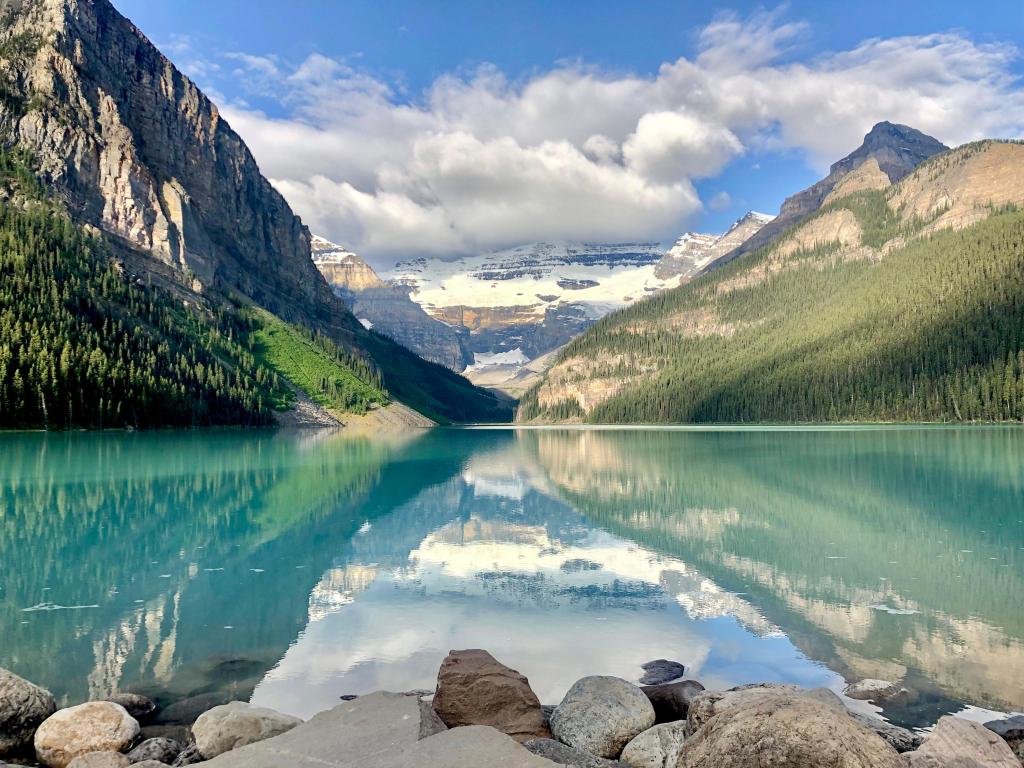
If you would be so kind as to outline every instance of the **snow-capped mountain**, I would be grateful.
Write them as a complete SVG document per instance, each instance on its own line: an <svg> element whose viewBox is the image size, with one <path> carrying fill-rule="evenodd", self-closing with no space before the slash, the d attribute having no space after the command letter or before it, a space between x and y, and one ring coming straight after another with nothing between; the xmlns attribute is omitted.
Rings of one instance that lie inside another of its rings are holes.
<svg viewBox="0 0 1024 768"><path fill-rule="evenodd" d="M335 290L361 290L372 287L377 288L386 286L371 267L361 257L344 247L315 235L311 239L312 256L314 263Z"/></svg>
<svg viewBox="0 0 1024 768"><path fill-rule="evenodd" d="M686 281L705 271L716 261L733 250L752 236L775 217L769 215L755 212L749 212L734 223L725 233L719 236L692 232L688 232L679 237L675 243L665 254L655 271L658 277L664 279L679 277L681 281Z"/></svg>

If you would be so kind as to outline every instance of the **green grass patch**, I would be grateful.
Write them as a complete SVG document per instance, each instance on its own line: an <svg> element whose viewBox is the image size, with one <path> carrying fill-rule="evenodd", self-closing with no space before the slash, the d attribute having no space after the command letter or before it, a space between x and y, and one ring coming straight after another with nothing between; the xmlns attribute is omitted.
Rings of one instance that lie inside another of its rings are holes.
<svg viewBox="0 0 1024 768"><path fill-rule="evenodd" d="M340 348L325 336L285 322L265 310L254 308L249 310L255 322L256 328L252 335L252 348L258 360L271 367L307 394L314 402L329 409L360 414L366 413L372 404L385 405L390 401L378 372L366 361ZM294 406L294 393L282 391L273 403L276 410L288 410Z"/></svg>

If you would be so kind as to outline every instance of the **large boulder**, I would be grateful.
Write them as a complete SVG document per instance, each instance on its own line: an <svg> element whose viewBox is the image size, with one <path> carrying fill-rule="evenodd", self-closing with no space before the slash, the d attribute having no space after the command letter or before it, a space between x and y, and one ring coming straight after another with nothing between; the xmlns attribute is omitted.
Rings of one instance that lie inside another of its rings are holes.
<svg viewBox="0 0 1024 768"><path fill-rule="evenodd" d="M848 715L839 698L827 690L802 691L794 686L746 686L726 692L705 692L695 697L691 704L686 739L680 752L677 768L758 768L769 765L790 768L901 768L903 764L898 753L874 732Z"/></svg>
<svg viewBox="0 0 1024 768"><path fill-rule="evenodd" d="M534 739L524 743L523 746L531 752L555 763L570 768L625 768L625 763L615 760L611 760L595 756L564 744L554 739Z"/></svg>
<svg viewBox="0 0 1024 768"><path fill-rule="evenodd" d="M685 666L679 662L663 659L657 659L641 664L644 674L639 681L641 685L660 685L681 678L685 672Z"/></svg>
<svg viewBox="0 0 1024 768"><path fill-rule="evenodd" d="M192 727L195 743L200 753L208 759L237 748L285 733L303 722L300 718L284 714L268 708L256 707L244 702L234 701L213 708L201 714Z"/></svg>
<svg viewBox="0 0 1024 768"><path fill-rule="evenodd" d="M471 725L489 725L519 741L550 737L550 733L539 701L525 676L499 662L485 650L471 649L451 651L444 660L439 670L433 708L443 722L450 728Z"/></svg>
<svg viewBox="0 0 1024 768"><path fill-rule="evenodd" d="M77 755L100 751L122 752L130 746L139 734L140 727L137 721L121 706L112 702L94 701L57 711L41 724L34 736L34 743L37 759L51 768L65 768Z"/></svg>
<svg viewBox="0 0 1024 768"><path fill-rule="evenodd" d="M620 760L632 768L675 768L681 750L685 740L686 724L684 720L656 725L638 735L627 744L623 750Z"/></svg>
<svg viewBox="0 0 1024 768"><path fill-rule="evenodd" d="M1020 763L1014 753L1003 739L980 723L950 716L943 716L918 749L904 754L906 764L912 768L1020 768Z"/></svg>
<svg viewBox="0 0 1024 768"><path fill-rule="evenodd" d="M683 720L687 718L690 703L695 696L705 690L702 684L693 680L687 680L659 685L642 686L641 689L651 702L654 708L656 717L656 723L665 723Z"/></svg>
<svg viewBox="0 0 1024 768"><path fill-rule="evenodd" d="M34 734L39 725L55 712L56 706L54 698L50 692L0 667L0 756L22 750L30 745Z"/></svg>
<svg viewBox="0 0 1024 768"><path fill-rule="evenodd" d="M873 730L899 753L907 752L917 749L923 741L923 737L912 731L892 724L876 716L872 716L851 711L850 715L860 722Z"/></svg>
<svg viewBox="0 0 1024 768"><path fill-rule="evenodd" d="M1024 767L1024 715L1017 715L1007 718L986 722L985 727L991 730L1005 740Z"/></svg>
<svg viewBox="0 0 1024 768"><path fill-rule="evenodd" d="M574 684L551 715L551 729L556 738L572 747L606 758L618 758L624 746L638 734L655 724L654 706L639 688L619 678L607 676L584 677Z"/></svg>
<svg viewBox="0 0 1024 768"><path fill-rule="evenodd" d="M170 765L184 749L184 745L176 740L164 737L155 737L144 740L132 749L128 754L131 763L138 763L149 760L155 760Z"/></svg>
<svg viewBox="0 0 1024 768"><path fill-rule="evenodd" d="M69 763L68 768L127 768L131 763L128 757L122 753L110 751L99 751L86 753L78 756Z"/></svg>

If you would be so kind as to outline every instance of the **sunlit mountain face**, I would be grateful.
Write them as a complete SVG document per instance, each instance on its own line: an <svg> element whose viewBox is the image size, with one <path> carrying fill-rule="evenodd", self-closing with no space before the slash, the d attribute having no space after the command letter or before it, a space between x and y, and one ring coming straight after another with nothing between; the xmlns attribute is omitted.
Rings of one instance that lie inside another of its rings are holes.
<svg viewBox="0 0 1024 768"><path fill-rule="evenodd" d="M966 706L1008 712L1024 708L1024 622L1015 599L1024 586L1024 477L1024 436L1012 429L840 429L811 431L549 430L440 430L393 439L286 433L195 435L15 435L3 437L0 610L0 664L49 687L68 704L115 690L141 690L167 702L197 694L246 699L304 716L334 705L342 694L432 687L440 659L451 648L482 647L527 674L542 700L555 703L579 676L602 673L636 680L641 663L657 656L679 659L709 688L771 679L842 690L846 682L871 677L900 681L908 691L885 706L885 715L898 722L920 726Z"/></svg>

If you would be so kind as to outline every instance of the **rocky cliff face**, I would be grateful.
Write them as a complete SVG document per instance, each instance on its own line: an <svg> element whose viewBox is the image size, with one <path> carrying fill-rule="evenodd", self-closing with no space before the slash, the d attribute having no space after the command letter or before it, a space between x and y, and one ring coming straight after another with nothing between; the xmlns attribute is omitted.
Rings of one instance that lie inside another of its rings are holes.
<svg viewBox="0 0 1024 768"><path fill-rule="evenodd" d="M327 320L332 310L331 293L309 260L309 232L264 177L242 140L221 118L215 105L106 0L0 0L0 14L7 21L0 30L0 48L7 53L0 65L0 77L5 91L0 126L4 141L31 149L45 177L57 188L74 215L125 242L158 263L149 266L195 291L235 290L288 319Z"/></svg>
<svg viewBox="0 0 1024 768"><path fill-rule="evenodd" d="M871 158L892 183L899 181L925 160L947 149L941 142L911 127L883 121L875 125L866 136L861 146L831 166L828 176L806 189L793 195L784 201L776 218L709 267L713 268L724 264L743 254L764 246L788 228L820 208L828 196L841 180Z"/></svg>
<svg viewBox="0 0 1024 768"><path fill-rule="evenodd" d="M714 235L690 232L683 234L665 254L656 266L655 273L658 277L665 279L678 276L680 283L692 278L706 269L717 260L741 245L772 221L772 216L751 211L739 219L722 235Z"/></svg>
<svg viewBox="0 0 1024 768"><path fill-rule="evenodd" d="M385 335L427 360L437 363L458 372L473 360L464 348L463 338L469 332L461 333L458 328L429 316L420 305L410 299L408 286L386 284L360 256L317 235L312 238L313 261L338 297L342 299L363 326Z"/></svg>
<svg viewBox="0 0 1024 768"><path fill-rule="evenodd" d="M391 393L437 418L501 420L507 408L489 394L362 327L333 292L310 258L311 234L262 174L244 142L221 117L217 107L106 0L0 0L0 141L30 150L41 176L77 221L106 233L132 274L148 277L198 303L216 304L227 295L249 300L283 318L323 332L354 353L374 358Z"/></svg>

